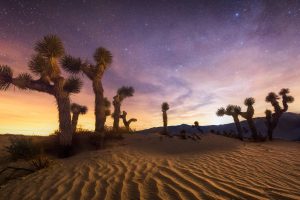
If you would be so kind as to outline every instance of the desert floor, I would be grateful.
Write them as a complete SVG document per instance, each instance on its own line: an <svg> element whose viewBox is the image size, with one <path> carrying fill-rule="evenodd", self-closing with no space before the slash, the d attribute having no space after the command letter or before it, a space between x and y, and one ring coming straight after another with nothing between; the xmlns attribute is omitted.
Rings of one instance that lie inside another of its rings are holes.
<svg viewBox="0 0 300 200"><path fill-rule="evenodd" d="M67 159L57 160L51 167L18 179L12 180L0 187L0 198L4 200L15 199L26 199L30 200L39 199L87 199L147 199L151 200L202 199L300 199L300 143L280 141L261 143L244 143L234 139L208 134L199 141L183 140L176 138L162 138L155 134L150 136L136 135L128 135L124 140L105 150L85 152Z"/></svg>

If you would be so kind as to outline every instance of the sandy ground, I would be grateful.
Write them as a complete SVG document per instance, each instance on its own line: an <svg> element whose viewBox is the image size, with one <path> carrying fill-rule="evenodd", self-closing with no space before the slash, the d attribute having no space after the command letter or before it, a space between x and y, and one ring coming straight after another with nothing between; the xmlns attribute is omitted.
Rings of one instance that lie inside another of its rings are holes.
<svg viewBox="0 0 300 200"><path fill-rule="evenodd" d="M49 168L9 182L0 188L0 199L26 199L30 200L39 199L87 199L145 199L154 200L159 199L163 200L190 199L261 199L300 199L300 143L279 141L263 143L243 143L233 139L215 135L204 136L201 141L183 140L172 138L161 138L157 135L147 136L130 135L118 145L108 149L83 153L67 159L59 160Z"/></svg>

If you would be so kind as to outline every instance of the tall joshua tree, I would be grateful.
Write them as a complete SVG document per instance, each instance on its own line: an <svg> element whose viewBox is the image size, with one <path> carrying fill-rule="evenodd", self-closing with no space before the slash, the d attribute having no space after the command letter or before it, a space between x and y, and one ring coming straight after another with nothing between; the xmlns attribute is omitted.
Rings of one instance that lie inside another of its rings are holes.
<svg viewBox="0 0 300 200"><path fill-rule="evenodd" d="M240 115L244 118L245 118L247 122L252 134L252 138L255 140L257 140L258 133L257 132L256 126L255 126L253 118L254 114L254 110L253 105L255 103L255 99L251 97L250 98L246 98L244 101L244 105L248 106L247 107L247 111L245 112L241 112Z"/></svg>
<svg viewBox="0 0 300 200"><path fill-rule="evenodd" d="M100 47L95 50L94 56L95 64L90 64L86 62L82 62L81 58L75 58L69 55L65 56L62 61L62 65L64 69L70 73L75 74L81 72L87 76L92 82L93 89L95 96L95 132L100 133L103 137L104 131L104 126L106 117L105 112L105 105L104 90L102 84L102 79L105 71L108 69L112 62L112 56L111 52L106 49L102 47Z"/></svg>
<svg viewBox="0 0 300 200"><path fill-rule="evenodd" d="M85 114L86 114L88 110L86 106L84 106L74 103L72 103L71 106L72 118L71 123L72 121L72 129L73 133L75 133L77 128L78 119L80 114L84 115Z"/></svg>
<svg viewBox="0 0 300 200"><path fill-rule="evenodd" d="M113 112L112 116L114 119L113 126L113 130L116 132L118 132L119 128L119 121L121 113L121 105L123 101L125 98L133 96L134 92L134 88L132 87L128 87L124 86L120 88L119 88L116 95L113 98L114 114Z"/></svg>
<svg viewBox="0 0 300 200"><path fill-rule="evenodd" d="M239 139L242 140L243 140L243 134L242 130L238 116L241 112L241 108L239 106L235 105L228 105L226 108L226 109L222 107L218 109L216 113L218 117L219 116L223 116L225 115L232 116L234 120L234 121L238 134Z"/></svg>
<svg viewBox="0 0 300 200"><path fill-rule="evenodd" d="M266 117L268 129L268 135L270 140L274 139L273 138L273 132L276 127L278 124L280 118L284 112L287 112L288 108L288 103L292 103L294 101L294 97L288 95L289 93L289 89L287 88L283 88L279 93L279 94L282 98L282 102L283 108L279 105L279 97L276 93L272 92L270 92L267 96L265 100L270 103L273 107L274 109L274 113L271 112L273 111L267 110L266 111Z"/></svg>
<svg viewBox="0 0 300 200"><path fill-rule="evenodd" d="M121 116L120 114L120 118L123 120L124 126L125 126L127 131L129 132L130 130L130 125L132 122L136 122L138 120L136 118L132 118L127 121L127 113L128 112L124 111L123 111Z"/></svg>
<svg viewBox="0 0 300 200"><path fill-rule="evenodd" d="M36 54L32 58L29 64L29 70L40 78L34 79L29 73L23 73L14 78L13 73L10 67L3 65L0 66L0 90L7 90L11 84L19 88L25 90L27 89L47 93L55 97L59 115L59 126L60 130L59 141L63 147L69 147L72 143L72 132L70 108L70 94L75 93L79 93L82 83L79 78L73 77L66 79L62 76L58 61L64 54L64 47L62 42L58 36L54 35L48 35L36 43L34 49Z"/></svg>
<svg viewBox="0 0 300 200"><path fill-rule="evenodd" d="M168 134L167 128L168 124L167 112L169 109L169 104L167 102L163 102L161 106L162 111L163 115L163 124L164 128L163 132L164 134Z"/></svg>

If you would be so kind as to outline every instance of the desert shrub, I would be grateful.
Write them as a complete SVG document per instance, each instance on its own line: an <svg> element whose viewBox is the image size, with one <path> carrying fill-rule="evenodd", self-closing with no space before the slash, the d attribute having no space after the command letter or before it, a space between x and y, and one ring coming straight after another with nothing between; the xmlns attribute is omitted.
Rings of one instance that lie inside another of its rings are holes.
<svg viewBox="0 0 300 200"><path fill-rule="evenodd" d="M187 139L186 131L185 130L181 130L180 133L180 138L183 139Z"/></svg>
<svg viewBox="0 0 300 200"><path fill-rule="evenodd" d="M39 170L49 167L51 163L49 158L46 156L42 154L39 155L35 158L30 161L29 162L32 168L37 171L38 170Z"/></svg>
<svg viewBox="0 0 300 200"><path fill-rule="evenodd" d="M23 137L11 137L10 140L10 145L5 147L5 149L10 155L13 160L22 159L28 160L36 156L40 153L40 147L36 144L32 142L32 139L28 138L21 136Z"/></svg>

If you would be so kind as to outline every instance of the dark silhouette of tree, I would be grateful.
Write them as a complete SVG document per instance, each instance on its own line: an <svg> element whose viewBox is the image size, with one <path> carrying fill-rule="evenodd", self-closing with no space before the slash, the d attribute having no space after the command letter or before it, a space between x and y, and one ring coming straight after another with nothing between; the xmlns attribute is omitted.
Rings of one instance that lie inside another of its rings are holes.
<svg viewBox="0 0 300 200"><path fill-rule="evenodd" d="M128 87L122 86L124 87L119 88L116 95L113 98L114 114L113 112L112 116L114 119L113 126L113 130L116 132L118 132L119 128L119 121L121 113L121 105L123 101L125 98L133 96L134 92L134 88L132 87Z"/></svg>
<svg viewBox="0 0 300 200"><path fill-rule="evenodd" d="M276 94L277 93L271 92L267 95L265 101L271 103L274 109L274 113L273 114L271 110L266 110L265 115L266 113L266 122L268 129L268 135L270 140L274 139L273 138L273 132L276 127L278 124L280 118L284 112L287 112L288 108L288 103L292 103L294 101L294 97L288 95L289 93L289 89L287 88L283 88L279 93L282 99L282 102L283 108L279 105L279 101L277 101L281 98Z"/></svg>
<svg viewBox="0 0 300 200"><path fill-rule="evenodd" d="M62 63L63 68L68 72L73 74L77 74L81 72L87 76L92 82L92 85L95 96L95 132L101 134L101 136L104 136L104 128L106 116L105 112L105 106L104 91L102 83L102 79L105 72L108 69L112 62L112 56L111 52L106 49L102 47L96 49L93 57L94 57L95 64L91 64L87 62L82 62L81 58L73 58L72 56L68 55L63 58Z"/></svg>
<svg viewBox="0 0 300 200"><path fill-rule="evenodd" d="M256 127L254 123L253 117L254 115L254 111L253 104L255 103L255 99L251 97L250 98L246 98L244 101L244 105L248 106L247 107L247 111L245 112L241 112L240 115L244 118L245 118L247 122L252 134L252 138L255 140L259 139L258 138L258 135Z"/></svg>
<svg viewBox="0 0 300 200"><path fill-rule="evenodd" d="M14 78L13 73L10 67L3 65L0 66L0 90L7 90L11 84L20 89L26 90L27 89L50 94L55 97L59 115L59 130L60 128L59 141L60 145L67 151L72 144L72 130L70 108L70 94L75 93L79 93L82 85L80 79L73 77L66 79L62 76L58 60L64 55L64 47L62 42L58 36L54 35L48 35L36 43L34 49L36 54L34 55L29 63L29 70L40 78L34 79L29 73L23 73Z"/></svg>
<svg viewBox="0 0 300 200"><path fill-rule="evenodd" d="M72 118L71 123L72 121L72 129L73 133L75 133L77 128L78 119L80 114L82 115L86 114L88 110L86 106L84 106L74 103L72 103L71 106Z"/></svg>
<svg viewBox="0 0 300 200"><path fill-rule="evenodd" d="M226 108L226 109L222 107L221 108L217 110L216 114L218 115L216 116L222 116L226 115L231 116L233 117L234 121L238 134L239 139L242 140L243 140L243 134L242 130L238 116L241 112L241 108L239 106L235 105L228 105Z"/></svg>
<svg viewBox="0 0 300 200"><path fill-rule="evenodd" d="M169 109L169 104L167 102L163 102L165 103L162 103L161 107L163 115L163 124L164 128L163 132L164 134L168 134L167 128L168 124L167 112Z"/></svg>
<svg viewBox="0 0 300 200"><path fill-rule="evenodd" d="M204 133L202 129L200 128L199 123L200 122L196 121L195 121L193 126L192 124L192 128L196 128L199 132Z"/></svg>
<svg viewBox="0 0 300 200"><path fill-rule="evenodd" d="M136 122L138 120L136 118L132 118L127 121L127 113L128 112L124 111L123 111L121 116L120 114L120 118L123 120L124 126L125 126L127 131L129 132L130 130L130 125L132 122Z"/></svg>

